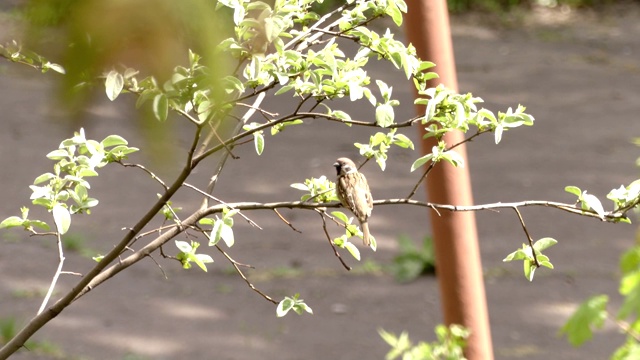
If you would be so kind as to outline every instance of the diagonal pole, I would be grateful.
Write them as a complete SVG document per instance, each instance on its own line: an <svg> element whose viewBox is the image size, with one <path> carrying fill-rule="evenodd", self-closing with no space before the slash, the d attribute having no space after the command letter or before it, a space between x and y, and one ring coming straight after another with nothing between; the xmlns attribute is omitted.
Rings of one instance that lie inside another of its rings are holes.
<svg viewBox="0 0 640 360"><path fill-rule="evenodd" d="M482 270L474 212L443 212L439 214L433 211L430 214L433 230L437 270L445 323L450 324L460 324L472 330L465 352L466 357L470 360L492 360L493 354ZM420 58L434 62L436 66L434 70L441 77L433 80L430 87L441 83L451 89L457 90L457 80L446 0L412 0L407 2L409 7L405 29L409 40L415 47ZM473 201L468 166L457 168L444 161L437 165L429 175L426 182L429 200L436 203L460 205L471 205ZM445 140L449 145L463 140L463 133L456 132L445 135ZM429 153L436 142L431 138L422 141L422 150L424 154ZM460 147L455 150L461 155L467 164L466 148ZM417 111L422 115L425 108L419 107ZM420 135L425 135L422 127Z"/></svg>

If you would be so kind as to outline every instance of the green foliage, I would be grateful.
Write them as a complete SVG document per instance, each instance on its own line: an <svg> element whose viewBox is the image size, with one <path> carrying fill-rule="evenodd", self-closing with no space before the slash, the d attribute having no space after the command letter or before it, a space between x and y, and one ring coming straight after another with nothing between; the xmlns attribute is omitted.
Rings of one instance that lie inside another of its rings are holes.
<svg viewBox="0 0 640 360"><path fill-rule="evenodd" d="M463 351L466 344L466 340L470 334L469 330L459 325L453 324L448 327L441 324L434 329L438 340L432 343L421 342L414 346L410 340L407 332L402 332L399 336L381 329L377 330L383 339L391 348L385 357L386 360L391 360L399 358L403 360L465 360Z"/></svg>
<svg viewBox="0 0 640 360"><path fill-rule="evenodd" d="M620 261L620 268L621 276L619 288L619 292L623 299L622 304L613 317L626 336L625 342L612 355L611 359L635 359L640 352L640 343L638 335L640 331L640 313L638 305L640 301L640 245L636 245L622 254ZM579 346L592 338L594 330L602 327L606 319L612 316L607 309L609 297L603 294L591 297L581 304L560 331L560 335L565 335L570 343L575 346Z"/></svg>
<svg viewBox="0 0 640 360"><path fill-rule="evenodd" d="M237 214L239 210L224 208L222 219L216 215L214 219L208 218L203 218L198 222L202 225L211 225L212 229L209 236L209 246L215 246L222 239L228 247L232 247L235 242L234 234L232 228L234 224L233 216Z"/></svg>
<svg viewBox="0 0 640 360"><path fill-rule="evenodd" d="M606 307L608 302L608 298L605 294L592 297L584 302L574 313L560 331L560 335L566 335L569 342L574 346L578 346L591 339L593 335L593 329L602 327L607 317Z"/></svg>
<svg viewBox="0 0 640 360"><path fill-rule="evenodd" d="M188 243L184 241L180 241L176 240L175 243L180 251L177 255L177 259L181 262L184 269L191 269L191 261L195 262L203 271L207 272L206 263L212 263L213 259L209 255L203 254L196 254L196 250L200 245L198 242L192 241Z"/></svg>
<svg viewBox="0 0 640 360"><path fill-rule="evenodd" d="M556 244L557 240L547 237L538 240L533 245L533 252L531 246L523 244L521 249L516 250L503 259L503 262L508 262L516 260L523 260L524 274L529 281L532 281L534 276L535 271L538 267L538 265L553 269L553 265L550 261L548 256L542 254L542 251ZM536 264L536 260L537 258L538 264ZM535 253L535 259L534 256L534 251Z"/></svg>
<svg viewBox="0 0 640 360"><path fill-rule="evenodd" d="M282 317L286 315L290 310L294 310L299 316L305 312L313 314L312 310L304 301L304 300L299 298L299 294L297 293L292 297L286 297L278 303L276 310L277 317Z"/></svg>
<svg viewBox="0 0 640 360"><path fill-rule="evenodd" d="M51 70L61 74L65 74L65 70L61 65L50 62L44 57L31 51L23 49L23 48L17 41L13 40L5 45L0 45L0 57L3 57L13 62L21 63L32 67L38 69L43 73L45 73Z"/></svg>
<svg viewBox="0 0 640 360"><path fill-rule="evenodd" d="M30 198L33 204L41 206L52 212L53 219L58 233L65 234L69 229L71 222L71 215L83 213L90 214L90 209L98 204L98 200L89 196L88 192L90 185L86 178L98 176L97 169L101 168L112 162L122 161L129 154L139 149L127 146L126 140L117 135L110 135L100 142L86 139L83 128L72 137L63 141L57 150L52 151L46 156L51 160L57 161L53 167L53 173L45 173L37 177L31 186L32 194ZM44 221L28 219L29 208L23 207L21 211L22 217L12 216L0 222L0 229L21 226L29 231L34 232L33 225L48 230L49 226Z"/></svg>
<svg viewBox="0 0 640 360"><path fill-rule="evenodd" d="M309 192L301 196L301 201L309 201L313 200L322 203L334 201L338 200L337 196L334 191L335 187L335 183L327 179L327 176L322 176L318 178L305 179L305 183L296 183L289 185L293 188L302 191Z"/></svg>
<svg viewBox="0 0 640 360"><path fill-rule="evenodd" d="M580 203L583 210L591 210L595 212L599 217L604 218L605 212L602 204L598 198L595 195L589 194L585 191L581 191L578 187L574 186L568 186L564 188L566 192L576 195L578 198L578 203ZM620 203L621 201L614 196L611 192L608 196L615 203Z"/></svg>
<svg viewBox="0 0 640 360"><path fill-rule="evenodd" d="M361 155L367 158L374 158L383 172L386 167L387 153L392 144L406 149L407 147L414 151L414 144L405 134L396 133L398 129L391 129L387 134L380 132L378 132L370 137L369 144L354 143L355 147L359 148Z"/></svg>
<svg viewBox="0 0 640 360"><path fill-rule="evenodd" d="M354 219L353 217L349 217L341 211L333 211L331 214L334 218L340 221L345 228L345 234L333 239L333 243L338 247L345 248L350 252L353 257L360 261L360 255L359 251L348 239L354 236L362 239L364 234L357 224L353 224ZM373 251L376 251L377 247L377 243L374 236L370 235L370 246Z"/></svg>
<svg viewBox="0 0 640 360"><path fill-rule="evenodd" d="M425 274L433 274L435 271L435 256L432 237L425 236L421 248L417 248L410 237L400 235L397 240L400 253L394 257L393 261L392 270L396 280L400 282L409 282Z"/></svg>

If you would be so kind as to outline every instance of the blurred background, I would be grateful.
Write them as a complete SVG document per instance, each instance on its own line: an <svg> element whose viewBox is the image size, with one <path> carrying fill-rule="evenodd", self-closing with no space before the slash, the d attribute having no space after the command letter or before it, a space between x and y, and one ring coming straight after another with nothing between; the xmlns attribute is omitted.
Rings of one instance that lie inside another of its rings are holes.
<svg viewBox="0 0 640 360"><path fill-rule="evenodd" d="M215 259L207 274L195 267L185 272L175 262L158 259L163 271L151 260L144 260L88 294L39 331L29 349L14 355L16 359L168 359L189 358L244 359L380 359L389 351L376 330L408 331L413 341L434 340L433 327L442 321L436 277L416 275L430 269L428 213L425 209L387 206L375 209L370 225L379 245L376 253L363 249L361 263L343 254L354 270L346 272L328 247L317 214L285 210L281 213L303 233L295 233L271 212L251 213L251 218L265 229L260 231L236 219L236 244L229 252L237 260L254 266L248 277L257 287L278 299L298 291L314 311L314 315L275 317L275 307L250 290L215 249L203 249ZM640 80L640 6L638 2L594 1L449 1L460 89L485 99L484 106L496 112L522 103L536 119L534 127L510 130L496 147L490 134L468 144L475 200L477 204L526 200L573 201L563 188L572 184L603 198L610 190L637 179L636 121L640 106L636 99ZM611 322L592 341L576 350L556 333L579 303L595 293L608 293L617 306L617 264L620 253L635 243L637 226L606 224L544 208L526 208L522 212L533 238L551 236L560 242L548 251L556 270L540 270L531 284L523 277L521 265L501 261L526 240L513 212L479 212L477 218L496 359L606 359L625 339ZM0 106L3 126L0 132L0 219L19 214L20 206L29 205L30 185L35 177L52 167L45 155L82 125L90 138L99 139L116 132L143 150L129 160L147 165L166 180L177 174L192 129L181 119L171 118L164 123L150 122L135 109L135 97L125 95L110 103L99 86L84 99L67 95L72 81L91 74L44 74L5 60L0 61ZM207 49L218 23L208 23L200 1L190 11L177 12L170 2L138 2L129 13L117 8L127 2L33 1L25 11L20 0L0 2L0 39L3 44L18 36L56 63L79 61L99 75L106 63L133 60L161 74L169 66L184 60L184 45ZM359 157L353 142L365 142L374 131L314 120L306 126L292 127L268 141L260 158L251 145L236 148L238 160L229 161L216 192L225 201L294 201L302 195L288 185L311 177L334 176L333 163L338 156ZM92 183L92 194L102 202L89 216L78 218L65 238L66 269L83 273L93 265L91 256L107 252L161 191L140 171L110 165ZM5 337L34 316L58 262L54 241L16 231L0 231L0 329ZM418 153L393 149L385 172L370 163L364 169L376 199L406 196L420 174L407 172ZM72 7L100 6L102 16L83 19L101 35L120 29L135 41L106 43L100 53L79 55L72 19L83 12L67 12ZM387 64L371 60L367 73L392 85L402 105L395 110L397 120L414 117L411 86ZM166 29L186 23L182 21L168 27L161 14L192 20L180 35L189 36L186 42ZM184 189L173 202L186 210L199 206L200 197ZM370 109L341 102L354 118L365 119L374 115ZM293 103L288 96L271 99L265 106L271 110L287 109ZM203 165L189 182L203 186L211 174ZM53 299L75 283L75 277L63 276ZM417 128L403 132L418 144ZM393 23L380 22L372 25L381 32ZM31 19L36 26L25 28L23 17ZM53 12L38 13L49 3Z"/></svg>

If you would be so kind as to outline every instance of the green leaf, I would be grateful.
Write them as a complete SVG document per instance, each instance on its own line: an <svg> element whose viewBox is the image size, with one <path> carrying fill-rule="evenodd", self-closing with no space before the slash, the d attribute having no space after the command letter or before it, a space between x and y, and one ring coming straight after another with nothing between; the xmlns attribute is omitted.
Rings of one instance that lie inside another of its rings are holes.
<svg viewBox="0 0 640 360"><path fill-rule="evenodd" d="M433 158L433 154L428 154L415 160L411 167L411 172L415 171L415 170L431 160Z"/></svg>
<svg viewBox="0 0 640 360"><path fill-rule="evenodd" d="M576 195L577 197L581 197L582 193L581 189L575 186L566 186L565 189L566 192Z"/></svg>
<svg viewBox="0 0 640 360"><path fill-rule="evenodd" d="M524 270L524 274L527 279L531 282L533 280L536 268L536 266L534 262L526 258L523 262Z"/></svg>
<svg viewBox="0 0 640 360"><path fill-rule="evenodd" d="M36 185L43 182L48 181L56 177L54 174L50 173L46 173L39 176L35 179L33 184Z"/></svg>
<svg viewBox="0 0 640 360"><path fill-rule="evenodd" d="M503 262L509 262L515 260L519 260L526 259L527 257L526 253L522 250L524 249L519 249L513 252L508 255L503 260Z"/></svg>
<svg viewBox="0 0 640 360"><path fill-rule="evenodd" d="M29 220L29 224L35 226L36 226L46 231L50 230L50 228L48 224L42 221L38 220Z"/></svg>
<svg viewBox="0 0 640 360"><path fill-rule="evenodd" d="M502 135L504 131L504 127L500 124L497 124L494 130L495 142L495 144L499 144L502 138Z"/></svg>
<svg viewBox="0 0 640 360"><path fill-rule="evenodd" d="M153 102L153 112L156 118L160 121L166 121L168 114L168 100L166 96L162 93L155 95Z"/></svg>
<svg viewBox="0 0 640 360"><path fill-rule="evenodd" d="M640 310L638 309L638 305L640 302L640 277L635 273L631 273L626 275L622 278L619 291L625 297L622 305L618 311L617 316L618 319L624 319L634 313L637 315L640 314Z"/></svg>
<svg viewBox="0 0 640 360"><path fill-rule="evenodd" d="M207 269L205 263L212 263L213 259L208 255L204 254L192 254L191 259L205 272L207 272Z"/></svg>
<svg viewBox="0 0 640 360"><path fill-rule="evenodd" d="M67 149L59 149L57 150L52 151L46 155L47 158L53 160L61 160L68 157L70 155Z"/></svg>
<svg viewBox="0 0 640 360"><path fill-rule="evenodd" d="M114 101L119 95L123 89L124 85L124 78L121 74L114 70L113 70L108 73L106 77L105 84L106 94L110 101Z"/></svg>
<svg viewBox="0 0 640 360"><path fill-rule="evenodd" d="M383 127L388 127L394 123L394 111L392 106L388 104L382 104L376 108L375 116L377 125Z"/></svg>
<svg viewBox="0 0 640 360"><path fill-rule="evenodd" d="M265 144L264 141L264 137L262 133L262 131L257 132L253 133L254 137L254 141L255 149L257 154L260 155L263 153Z"/></svg>
<svg viewBox="0 0 640 360"><path fill-rule="evenodd" d="M300 183L295 183L290 185L290 187L291 187L298 190L305 191L309 191L309 187L307 185Z"/></svg>
<svg viewBox="0 0 640 360"><path fill-rule="evenodd" d="M605 295L598 295L590 298L582 304L580 306L569 319L565 325L561 328L559 334L567 336L567 340L574 346L579 346L593 337L593 329L602 327L607 316L606 308L609 298Z"/></svg>
<svg viewBox="0 0 640 360"><path fill-rule="evenodd" d="M234 244L234 236L232 227L228 225L223 223L220 230L220 235L221 237L228 247L232 247Z"/></svg>
<svg viewBox="0 0 640 360"><path fill-rule="evenodd" d="M198 223L202 225L213 225L215 221L214 219L208 218L203 218L199 220Z"/></svg>
<svg viewBox="0 0 640 360"><path fill-rule="evenodd" d="M349 242L348 242L344 244L344 246L356 260L360 261L361 260L360 255L360 253L358 249L353 243Z"/></svg>
<svg viewBox="0 0 640 360"><path fill-rule="evenodd" d="M446 160L454 166L457 167L464 167L464 160L460 154L453 150L450 150L443 153L442 154L442 158Z"/></svg>
<svg viewBox="0 0 640 360"><path fill-rule="evenodd" d="M393 144L394 144L403 148L409 148L413 150L414 149L414 145L412 141L406 136L402 134L395 134Z"/></svg>
<svg viewBox="0 0 640 360"><path fill-rule="evenodd" d="M5 219L1 222L0 223L0 229L4 228L8 228L22 226L24 221L26 221L21 218L16 216L12 216Z"/></svg>
<svg viewBox="0 0 640 360"><path fill-rule="evenodd" d="M57 230L61 235L65 234L68 230L70 226L71 219L70 214L67 208L60 204L56 204L53 208L52 212L54 220Z"/></svg>
<svg viewBox="0 0 640 360"><path fill-rule="evenodd" d="M60 65L55 63L47 62L43 65L43 68L46 68L51 69L61 74L66 74L66 72L64 68Z"/></svg>
<svg viewBox="0 0 640 360"><path fill-rule="evenodd" d="M103 140L102 140L101 144L103 148L106 148L119 145L127 145L128 143L125 139L120 136L116 135L109 135Z"/></svg>
<svg viewBox="0 0 640 360"><path fill-rule="evenodd" d="M333 211L332 213L331 211L331 215L337 218L343 222L343 223L348 224L350 223L349 219L347 215L340 211Z"/></svg>
<svg viewBox="0 0 640 360"><path fill-rule="evenodd" d="M597 213L600 218L604 218L605 214L605 212L601 202L600 201L595 195L589 194L585 192L582 196L584 202L592 209Z"/></svg>
<svg viewBox="0 0 640 360"><path fill-rule="evenodd" d="M191 253L192 249L192 247L189 243L184 241L176 240L175 243L177 247L181 252L186 253L186 254Z"/></svg>
<svg viewBox="0 0 640 360"><path fill-rule="evenodd" d="M401 11L395 6L388 6L386 10L387 16L388 14L399 28L402 24L403 17Z"/></svg>
<svg viewBox="0 0 640 360"><path fill-rule="evenodd" d="M535 242L533 246L535 250L539 251L540 252L556 244L557 244L558 241L554 239L549 237L544 237L546 238L542 238Z"/></svg>
<svg viewBox="0 0 640 360"><path fill-rule="evenodd" d="M278 305L276 311L277 317L282 317L286 315L293 307L294 303L294 300L288 297L285 297Z"/></svg>
<svg viewBox="0 0 640 360"><path fill-rule="evenodd" d="M224 222L221 219L217 219L214 224L210 235L210 239L209 246L213 246L217 244L220 241L222 232L222 227L224 226Z"/></svg>

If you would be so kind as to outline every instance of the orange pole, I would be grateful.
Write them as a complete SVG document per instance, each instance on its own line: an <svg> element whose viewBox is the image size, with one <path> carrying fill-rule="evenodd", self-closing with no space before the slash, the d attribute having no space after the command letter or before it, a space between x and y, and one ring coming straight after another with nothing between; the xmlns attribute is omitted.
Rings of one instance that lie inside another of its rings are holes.
<svg viewBox="0 0 640 360"><path fill-rule="evenodd" d="M460 324L472 330L465 353L468 360L493 360L493 353L481 262L476 229L475 216L473 212L441 212L441 216L430 211L436 257L436 265L444 314L444 321L448 324ZM410 0L408 13L406 17L406 31L408 38L414 45L420 58L434 62L436 66L434 71L439 74L439 79L434 79L429 86L436 86L441 83L451 89L457 90L457 80L446 0ZM473 201L468 167L457 168L444 161L435 167L429 175L426 182L428 196L431 202L444 204L471 205ZM463 140L464 136L459 131L445 136L447 144L453 144ZM434 138L422 140L422 150L426 155L435 144ZM455 149L467 162L466 148L460 146ZM424 115L424 107L418 107L417 112ZM424 135L424 128L420 127L420 133Z"/></svg>

